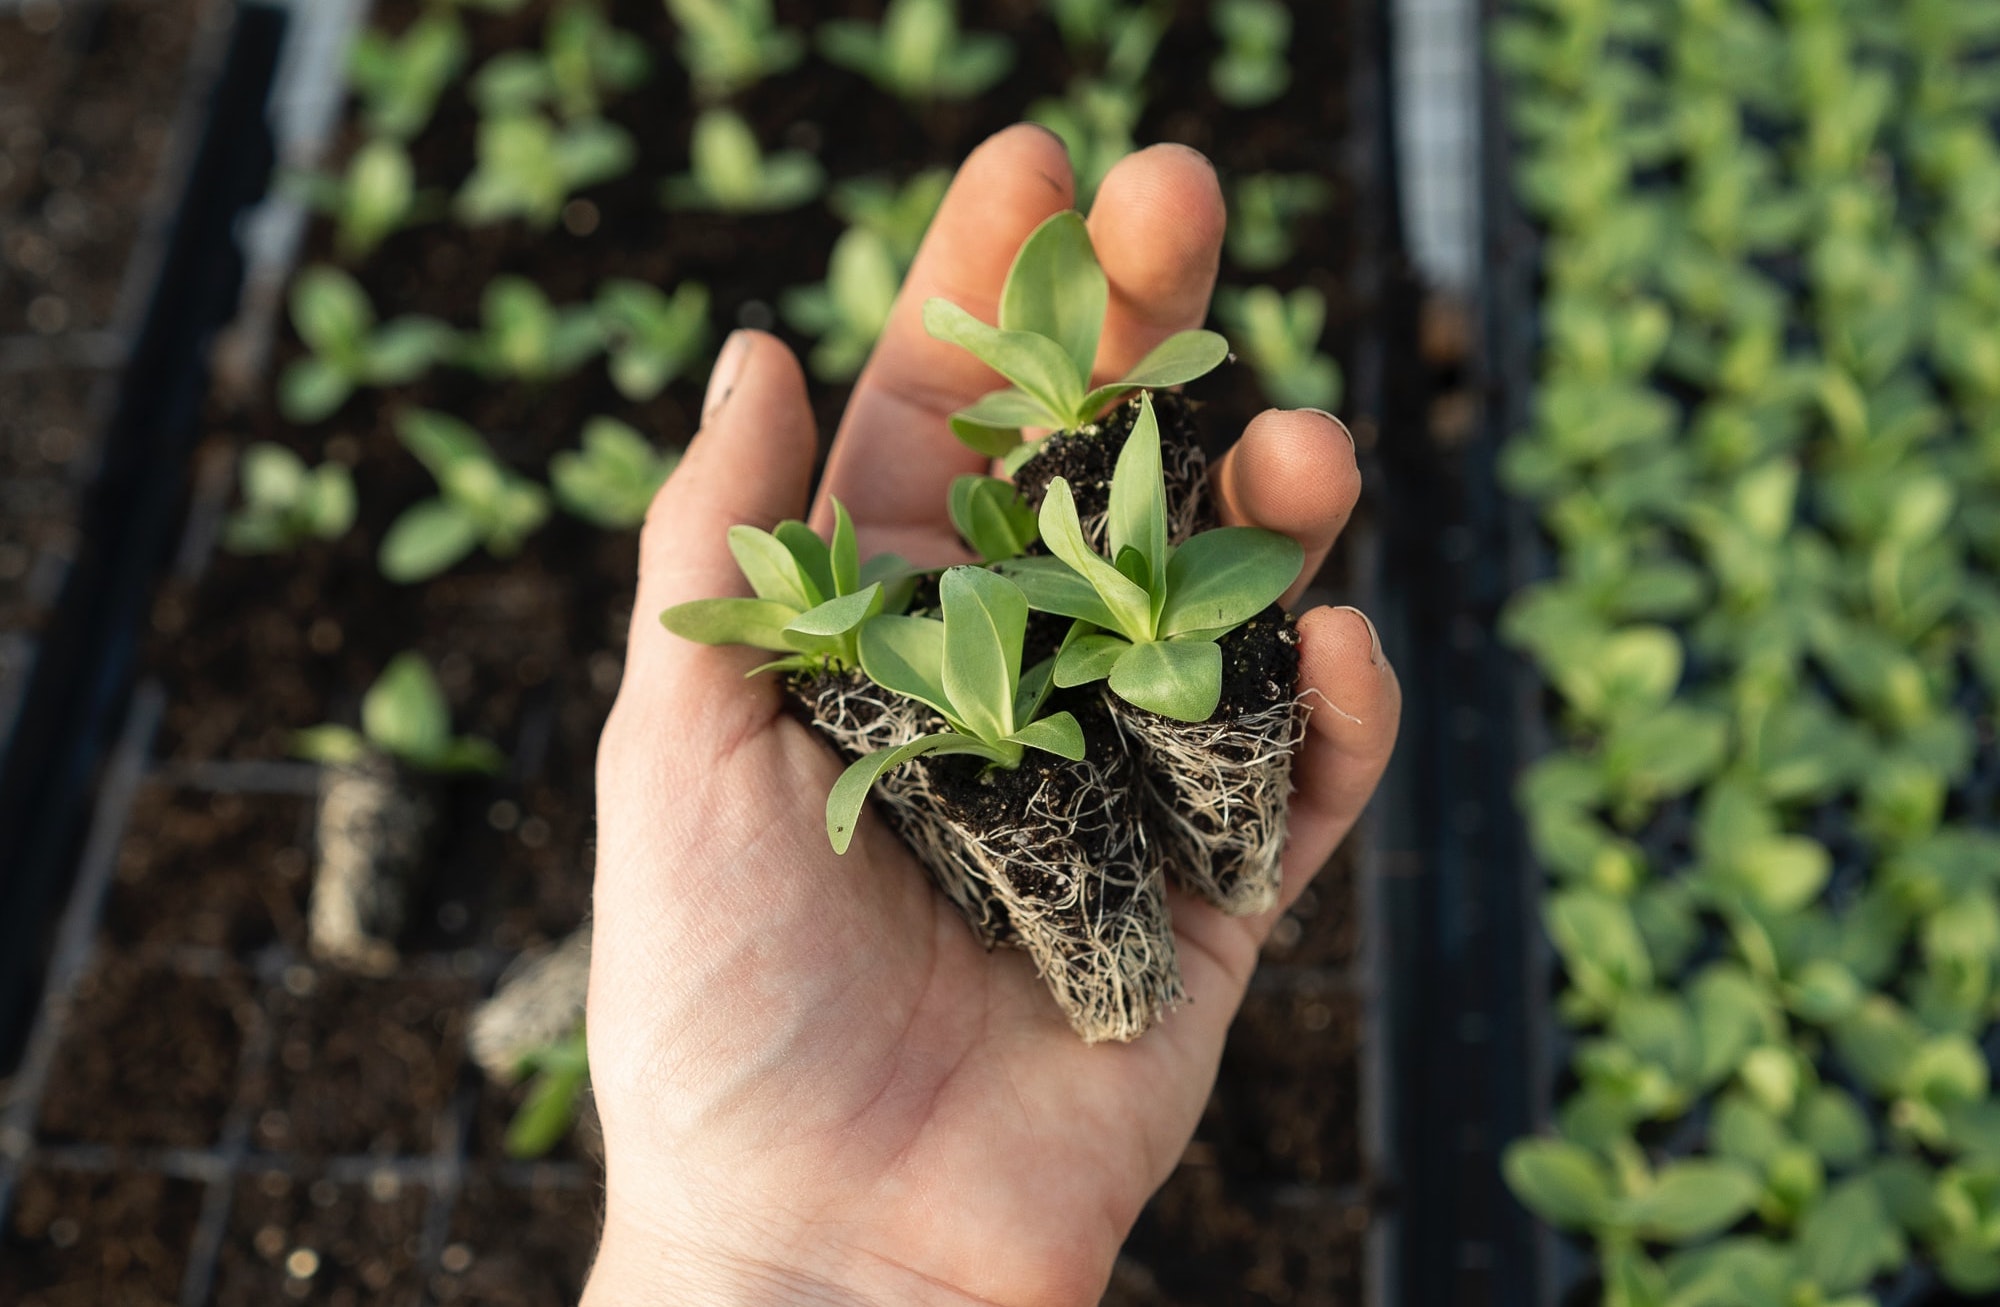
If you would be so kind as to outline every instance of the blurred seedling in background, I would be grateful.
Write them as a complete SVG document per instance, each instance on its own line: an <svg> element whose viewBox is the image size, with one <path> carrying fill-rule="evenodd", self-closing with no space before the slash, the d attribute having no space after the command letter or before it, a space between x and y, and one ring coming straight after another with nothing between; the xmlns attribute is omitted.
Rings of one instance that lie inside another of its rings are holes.
<svg viewBox="0 0 2000 1307"><path fill-rule="evenodd" d="M277 389L279 408L289 420L300 423L317 422L335 413L358 388L402 385L425 373L449 347L453 335L448 325L431 318L411 314L380 325L367 295L353 278L336 269L318 265L300 274L289 297L292 323L311 354L292 362L280 376Z"/></svg>
<svg viewBox="0 0 2000 1307"><path fill-rule="evenodd" d="M399 37L372 28L357 35L348 60L349 83L358 103L362 119L372 136L402 141L415 137L430 122L441 94L461 72L469 55L469 47L461 22L449 12L433 11L419 18Z"/></svg>
<svg viewBox="0 0 2000 1307"><path fill-rule="evenodd" d="M1311 287L1300 287L1285 295L1268 286L1246 289L1226 288L1217 296L1216 309L1230 336L1256 370L1269 398L1280 407L1334 409L1342 398L1343 380L1336 360L1317 350L1325 329L1326 303L1323 293Z"/></svg>
<svg viewBox="0 0 2000 1307"><path fill-rule="evenodd" d="M367 259L390 235L445 212L441 197L418 194L414 171L407 151L398 141L384 137L365 142L355 152L342 176L301 175L295 183L310 206L330 217L334 225L337 255L346 263L355 264Z"/></svg>
<svg viewBox="0 0 2000 1307"><path fill-rule="evenodd" d="M805 41L799 32L777 26L770 0L666 0L666 6L681 32L677 50L692 79L697 98L710 103L723 100L769 76L790 71L804 55Z"/></svg>
<svg viewBox="0 0 2000 1307"><path fill-rule="evenodd" d="M1125 0L1044 0L1043 7L1055 23L1072 58L1078 59L1115 49L1133 27L1140 25L1164 25L1161 12L1166 6L1160 3L1132 4Z"/></svg>
<svg viewBox="0 0 2000 1307"><path fill-rule="evenodd" d="M545 1156L574 1128L581 1110L583 1096L590 1084L585 1030L580 1027L570 1035L524 1057L516 1074L529 1080L527 1096L507 1127L504 1145L509 1156L523 1161Z"/></svg>
<svg viewBox="0 0 2000 1307"><path fill-rule="evenodd" d="M599 416L588 421L581 434L581 450L556 453L550 463L550 481L558 503L573 515L610 530L629 529L642 523L654 495L678 463L679 454L659 451L629 425L612 418Z"/></svg>
<svg viewBox="0 0 2000 1307"><path fill-rule="evenodd" d="M1254 108L1268 104L1284 94L1292 79L1288 58L1293 22L1290 6L1280 0L1213 0L1210 9L1211 26L1224 45L1211 68L1211 84L1218 98L1237 108Z"/></svg>
<svg viewBox="0 0 2000 1307"><path fill-rule="evenodd" d="M909 604L914 578L906 561L892 554L860 561L853 524L844 506L835 500L836 525L830 545L801 521L782 521L772 533L742 524L729 530L728 546L757 597L704 599L680 604L660 614L663 626L684 638L711 645L741 644L784 656L753 669L751 674L771 670L853 670L860 665L855 639L863 625L883 613L899 613Z"/></svg>
<svg viewBox="0 0 2000 1307"><path fill-rule="evenodd" d="M457 338L453 360L490 378L511 378L538 385L570 374L601 350L603 343L595 305L554 306L535 282L519 276L500 276L488 283L482 295L480 328Z"/></svg>
<svg viewBox="0 0 2000 1307"><path fill-rule="evenodd" d="M405 652L394 657L361 700L361 730L331 723L300 730L294 737L294 752L301 757L330 766L353 766L370 757L387 757L425 774L496 774L505 767L506 757L493 743L482 738L452 735L449 705L430 665L419 653Z"/></svg>
<svg viewBox="0 0 2000 1307"><path fill-rule="evenodd" d="M1231 260L1244 269L1261 272L1279 267L1292 259L1297 249L1294 234L1301 220L1324 213L1331 203L1334 189L1326 179L1312 174L1283 174L1267 173L1245 177L1236 184L1230 205L1226 244Z"/></svg>
<svg viewBox="0 0 2000 1307"><path fill-rule="evenodd" d="M989 33L965 33L960 29L957 0L889 0L879 25L859 20L832 20L822 24L815 34L820 51L830 62L868 78L883 90L910 101L975 99L997 84L1014 64L1013 44L1005 36Z"/></svg>
<svg viewBox="0 0 2000 1307"><path fill-rule="evenodd" d="M1068 209L1039 224L1016 254L1000 296L997 326L988 325L946 299L934 297L924 307L923 323L931 336L964 347L1013 385L987 394L949 419L953 430L970 447L994 457L1019 456L1023 427L1067 432L1089 424L1107 407L1138 389L1163 389L1204 376L1228 356L1228 343L1216 333L1200 330L1178 332L1160 343L1118 380L1093 388L1089 384L1109 300L1109 283L1096 258L1082 214Z"/></svg>
<svg viewBox="0 0 2000 1307"><path fill-rule="evenodd" d="M598 118L608 97L632 90L644 81L652 65L644 40L611 25L594 4L570 3L555 9L549 17L543 50L514 50L497 55L482 67L473 80L472 95L483 114L518 114L549 108L565 123Z"/></svg>
<svg viewBox="0 0 2000 1307"><path fill-rule="evenodd" d="M883 238L901 270L906 270L914 260L923 237L949 186L951 174L943 169L931 169L918 173L899 186L882 178L866 177L850 179L835 185L829 203L835 213L852 227L863 228Z"/></svg>
<svg viewBox="0 0 2000 1307"><path fill-rule="evenodd" d="M475 226L519 218L538 230L553 228L574 193L620 176L631 167L635 157L634 145L626 131L608 122L590 119L560 126L538 112L483 118L477 131L477 165L455 198L458 219Z"/></svg>
<svg viewBox="0 0 2000 1307"><path fill-rule="evenodd" d="M337 540L352 527L356 510L355 486L348 467L333 461L312 469L294 452L272 442L254 442L244 449L238 465L238 480L243 503L224 528L223 542L233 553L262 554L287 552L308 540Z"/></svg>
<svg viewBox="0 0 2000 1307"><path fill-rule="evenodd" d="M1151 8L1135 12L1116 27L1101 76L1079 75L1071 79L1061 99L1043 98L1030 106L1027 118L1051 129L1061 138L1071 159L1076 188L1076 205L1087 208L1105 175L1120 160L1137 148L1134 133L1148 101L1142 85L1157 44L1167 28L1165 12Z"/></svg>
<svg viewBox="0 0 2000 1307"><path fill-rule="evenodd" d="M535 482L518 475L499 462L484 439L462 421L430 410L408 410L398 415L395 428L402 442L432 474L440 493L405 510L390 527L380 545L378 560L383 576L400 583L418 582L438 575L482 546L495 557L510 557L549 516L548 494Z"/></svg>
<svg viewBox="0 0 2000 1307"><path fill-rule="evenodd" d="M648 283L632 280L613 280L600 287L596 303L598 324L607 350L610 376L619 393L632 402L648 402L685 371L703 353L708 341L710 296L706 287L694 281L682 282L670 296Z"/></svg>
<svg viewBox="0 0 2000 1307"><path fill-rule="evenodd" d="M875 232L854 226L842 234L832 249L825 283L787 289L779 303L785 320L801 333L818 339L807 360L815 378L831 383L849 381L857 375L888 321L904 273L885 239Z"/></svg>
<svg viewBox="0 0 2000 1307"><path fill-rule="evenodd" d="M1010 482L993 476L963 475L955 478L949 489L948 510L951 521L962 538L976 551L982 564L989 565L1018 558L1040 537L1036 514Z"/></svg>
<svg viewBox="0 0 2000 1307"><path fill-rule="evenodd" d="M793 209L818 197L825 183L824 170L816 159L802 151L780 151L765 155L748 123L729 110L708 110L694 124L690 148L690 173L668 179L663 185L662 198L669 209L709 210L733 213L764 213Z"/></svg>

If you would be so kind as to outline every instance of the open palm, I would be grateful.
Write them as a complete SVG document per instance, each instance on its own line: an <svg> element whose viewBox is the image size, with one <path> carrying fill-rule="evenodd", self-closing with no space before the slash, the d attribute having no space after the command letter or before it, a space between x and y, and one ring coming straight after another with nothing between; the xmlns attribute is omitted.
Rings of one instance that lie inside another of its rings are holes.
<svg viewBox="0 0 2000 1307"><path fill-rule="evenodd" d="M742 679L758 653L682 642L656 623L674 602L744 592L724 535L737 522L765 527L805 511L816 439L799 366L779 341L745 331L723 349L697 439L649 514L624 684L599 751L600 843L589 1014L590 1056L608 1158L607 1231L587 1302L1091 1303L1101 1294L1120 1243L1191 1137L1271 917L1233 919L1177 894L1173 909L1189 1003L1133 1044L1084 1046L1071 1032L1023 953L984 951L885 824L869 815L845 857L828 848L822 804L842 764L816 734L786 715L773 678ZM925 567L966 560L944 513L952 477L987 468L948 433L945 416L999 383L980 363L922 332L923 300L941 294L990 321L1012 253L1035 224L1072 203L1068 160L1051 134L1020 126L991 139L966 162L943 205L839 431L812 519L824 531L834 494L853 512L865 554L894 551ZM1113 290L1098 371L1113 376L1171 332L1200 324L1213 286L1225 218L1214 171L1194 152L1166 145L1127 158L1103 183L1089 223ZM1383 769L1395 734L1399 691L1366 620L1351 610L1318 609L1301 618L1301 688L1316 706L1296 775L1283 901L1289 904L1353 823ZM1293 533L1316 566L1350 513L1359 487L1352 444L1325 414L1265 413L1216 471L1224 519Z"/></svg>

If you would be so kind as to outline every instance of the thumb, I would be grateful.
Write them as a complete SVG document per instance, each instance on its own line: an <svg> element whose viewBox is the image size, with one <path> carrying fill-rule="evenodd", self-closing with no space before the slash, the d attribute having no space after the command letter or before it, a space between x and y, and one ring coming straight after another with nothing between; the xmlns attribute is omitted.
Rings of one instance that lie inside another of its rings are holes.
<svg viewBox="0 0 2000 1307"><path fill-rule="evenodd" d="M628 640L627 667L621 695L644 699L649 689L661 692L678 677L715 678L709 686L680 685L680 692L727 686L740 696L743 672L765 658L757 651L697 646L663 629L658 615L669 606L696 599L746 595L750 592L727 546L727 529L741 523L768 530L783 518L802 516L814 465L817 437L802 370L790 350L773 335L741 329L730 336L719 353L704 403L701 429L649 508L640 542L638 590Z"/></svg>

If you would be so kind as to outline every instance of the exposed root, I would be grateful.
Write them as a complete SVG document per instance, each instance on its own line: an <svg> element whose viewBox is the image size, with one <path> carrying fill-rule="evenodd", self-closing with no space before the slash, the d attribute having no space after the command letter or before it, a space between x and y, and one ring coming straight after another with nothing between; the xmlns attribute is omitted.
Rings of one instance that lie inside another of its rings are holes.
<svg viewBox="0 0 2000 1307"><path fill-rule="evenodd" d="M316 828L318 852L308 916L309 945L314 957L363 974L386 975L397 967L396 937L402 932L423 871L430 835L436 824L436 807L414 780L385 758L370 757L352 765L325 767L320 774Z"/></svg>
<svg viewBox="0 0 2000 1307"><path fill-rule="evenodd" d="M1306 717L1303 699L1293 698L1233 717L1192 724L1175 721L1128 705L1106 689L1102 694L1119 729L1140 762L1150 821L1155 823L1168 869L1178 882L1230 915L1253 915L1276 906L1280 889L1293 755L1304 736Z"/></svg>
<svg viewBox="0 0 2000 1307"><path fill-rule="evenodd" d="M489 1078L506 1085L517 1081L524 1058L569 1036L583 1020L588 983L591 928L586 924L548 951L518 959L502 977L494 995L477 1008L470 1021L467 1044L472 1057Z"/></svg>

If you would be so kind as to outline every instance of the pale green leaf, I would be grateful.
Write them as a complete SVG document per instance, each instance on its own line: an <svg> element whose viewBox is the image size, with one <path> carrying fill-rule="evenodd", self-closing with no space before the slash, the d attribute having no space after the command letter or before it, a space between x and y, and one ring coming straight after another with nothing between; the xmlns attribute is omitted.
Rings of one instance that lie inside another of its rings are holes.
<svg viewBox="0 0 2000 1307"><path fill-rule="evenodd" d="M1067 642L1056 658L1054 669L1054 681L1058 687L1069 688L1107 678L1132 644L1121 636L1098 634L1082 636Z"/></svg>
<svg viewBox="0 0 2000 1307"><path fill-rule="evenodd" d="M830 638L847 634L881 611L883 603L883 588L877 584L846 595L839 596L798 615L784 628L790 632L811 637Z"/></svg>
<svg viewBox="0 0 2000 1307"><path fill-rule="evenodd" d="M445 499L432 499L418 503L400 515L385 534L378 550L378 564L384 576L397 583L411 583L429 579L456 564L476 548L480 537L479 525L459 506Z"/></svg>
<svg viewBox="0 0 2000 1307"><path fill-rule="evenodd" d="M926 704L948 718L956 717L944 685L945 625L936 619L883 615L864 625L858 636L858 649L862 668L872 681L888 690Z"/></svg>
<svg viewBox="0 0 2000 1307"><path fill-rule="evenodd" d="M1727 1161L1694 1160L1670 1163L1657 1174L1652 1189L1627 1202L1624 1215L1643 1238L1664 1243L1690 1242L1715 1234L1734 1224L1748 1211L1763 1188L1756 1176L1741 1166Z"/></svg>
<svg viewBox="0 0 2000 1307"><path fill-rule="evenodd" d="M1233 629L1275 603L1298 577L1303 564L1303 549L1293 538L1250 526L1213 529L1194 537L1173 551L1166 575L1166 599L1160 615L1159 632L1162 637L1197 631Z"/></svg>
<svg viewBox="0 0 2000 1307"><path fill-rule="evenodd" d="M1099 339L1108 304L1108 281L1095 255L1084 216L1072 209L1050 216L1030 234L1014 258L1000 298L999 325L1003 330L1035 333L1056 342L1068 356L1078 377L1088 378L1094 366Z"/></svg>
<svg viewBox="0 0 2000 1307"><path fill-rule="evenodd" d="M1092 550L1083 533L1068 482L1059 476L1047 488L1039 518L1042 539L1053 554L1095 588L1113 622L1105 624L1113 626L1135 642L1152 640L1154 633L1152 597ZM1065 613L1074 618L1083 614Z"/></svg>
<svg viewBox="0 0 2000 1307"><path fill-rule="evenodd" d="M1111 690L1133 705L1179 721L1200 722L1210 719L1219 704L1222 680L1221 648L1213 642L1191 640L1167 642L1155 641L1133 644L1118 660L1108 677Z"/></svg>
<svg viewBox="0 0 2000 1307"><path fill-rule="evenodd" d="M1164 389L1197 379L1221 364L1229 355L1228 342L1217 333L1202 330L1177 333L1154 348L1119 380L1093 390L1081 406L1086 413L1095 414L1106 405L1136 389Z"/></svg>
<svg viewBox="0 0 2000 1307"><path fill-rule="evenodd" d="M1502 1170L1508 1186L1523 1203L1546 1221L1567 1229L1588 1229L1605 1221L1612 1198L1611 1181L1606 1166L1586 1150L1571 1142L1555 1139L1527 1139L1514 1142L1505 1151Z"/></svg>
<svg viewBox="0 0 2000 1307"><path fill-rule="evenodd" d="M830 842L836 854L844 854L850 844L868 795L877 778L890 769L927 754L972 754L1001 762L1002 752L980 741L953 733L941 733L922 737L904 746L867 755L850 765L837 780L829 793L826 806L826 821Z"/></svg>
<svg viewBox="0 0 2000 1307"><path fill-rule="evenodd" d="M450 741L449 707L429 663L418 654L407 652L395 656L363 698L361 713L363 733L372 744L390 754L422 767L440 755Z"/></svg>
<svg viewBox="0 0 2000 1307"><path fill-rule="evenodd" d="M961 346L1006 378L1049 413L1063 418L1057 425L1065 428L1076 423L1087 379L1078 373L1059 344L1042 336L1024 332L1012 332L989 326L953 303L935 296L924 305L924 326L933 337Z"/></svg>
<svg viewBox="0 0 2000 1307"><path fill-rule="evenodd" d="M957 531L979 554L982 561L990 563L1016 559L1038 538L1036 515L1010 483L990 476L964 475L953 479L948 496L948 512Z"/></svg>
<svg viewBox="0 0 2000 1307"><path fill-rule="evenodd" d="M1109 551L1114 559L1122 558L1127 549L1136 551L1143 564L1140 575L1131 577L1150 595L1156 621L1168 587L1166 583L1169 556L1166 502L1158 422L1147 396L1140 401L1140 411L1117 459L1110 489L1107 528Z"/></svg>
<svg viewBox="0 0 2000 1307"><path fill-rule="evenodd" d="M833 588L828 595L852 595L859 587L859 559L854 523L844 506L837 498L832 500L836 518L836 523L829 549Z"/></svg>
<svg viewBox="0 0 2000 1307"><path fill-rule="evenodd" d="M727 532L728 546L739 567L758 597L787 605L799 612L815 607L827 597L807 576L793 552L774 535L747 525L736 525Z"/></svg>
<svg viewBox="0 0 2000 1307"><path fill-rule="evenodd" d="M1080 726L1072 714L1063 711L1032 723L1010 736L1012 742L1059 756L1072 761L1082 761L1086 751L1086 741Z"/></svg>
<svg viewBox="0 0 2000 1307"><path fill-rule="evenodd" d="M1033 557L1013 559L999 569L1022 589L1032 609L1084 621L1098 627L1116 629L1117 623L1096 590L1081 576L1060 559Z"/></svg>
<svg viewBox="0 0 2000 1307"><path fill-rule="evenodd" d="M1002 740L1014 732L1013 714L1028 607L1020 589L1001 575L973 567L955 567L944 572L939 585L944 628L943 684L955 712L953 717L988 742Z"/></svg>
<svg viewBox="0 0 2000 1307"><path fill-rule="evenodd" d="M360 733L348 727L326 724L298 730L292 737L292 751L297 757L324 765L345 766L357 763L368 754L368 745Z"/></svg>
<svg viewBox="0 0 2000 1307"><path fill-rule="evenodd" d="M745 645L775 652L792 653L793 647L783 634L787 626L799 615L797 610L781 602L761 599L721 598L690 601L667 609L659 615L664 628L684 638L708 645Z"/></svg>

